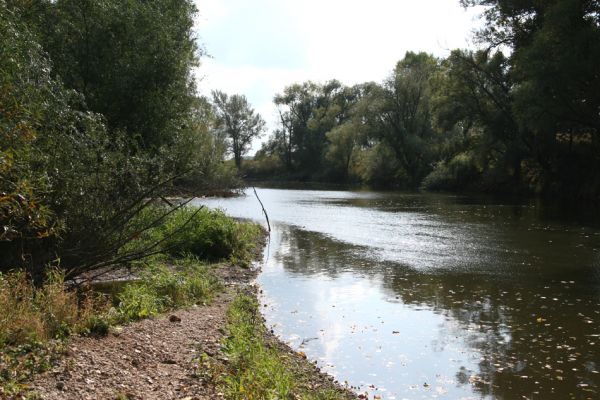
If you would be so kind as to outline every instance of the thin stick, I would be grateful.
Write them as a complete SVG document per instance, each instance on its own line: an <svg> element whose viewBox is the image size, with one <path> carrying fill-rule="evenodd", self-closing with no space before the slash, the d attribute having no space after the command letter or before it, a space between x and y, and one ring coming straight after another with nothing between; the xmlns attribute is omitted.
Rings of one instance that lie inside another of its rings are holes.
<svg viewBox="0 0 600 400"><path fill-rule="evenodd" d="M253 189L254 193L260 204L262 208L262 210L266 218L267 223L268 227L268 231L270 234L271 230L271 229L268 215L261 200L260 199L254 186Z"/></svg>

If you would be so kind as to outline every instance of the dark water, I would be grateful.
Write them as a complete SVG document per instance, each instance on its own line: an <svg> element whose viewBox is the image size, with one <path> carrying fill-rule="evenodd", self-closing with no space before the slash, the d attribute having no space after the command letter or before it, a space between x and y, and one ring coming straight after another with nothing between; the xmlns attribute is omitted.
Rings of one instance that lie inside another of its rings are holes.
<svg viewBox="0 0 600 400"><path fill-rule="evenodd" d="M381 399L461 398L540 399L600 399L600 231L596 221L576 217L584 214L558 208L547 209L533 203L514 203L462 196L335 191L257 189L274 226L259 282L263 291L264 313L268 323L282 339L306 354L337 379ZM264 221L258 201L251 196L198 202L224 208L232 215Z"/></svg>

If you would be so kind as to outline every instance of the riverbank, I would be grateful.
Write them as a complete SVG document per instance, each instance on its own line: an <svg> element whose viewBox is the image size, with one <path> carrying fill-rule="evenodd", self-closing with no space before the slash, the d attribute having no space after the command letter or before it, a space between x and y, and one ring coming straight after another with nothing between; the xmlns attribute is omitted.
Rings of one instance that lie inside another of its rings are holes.
<svg viewBox="0 0 600 400"><path fill-rule="evenodd" d="M60 280L39 288L29 287L25 278L5 275L0 277L0 300L7 302L13 297L13 304L2 304L1 319L10 323L2 329L0 352L0 398L83 399L208 399L223 398L230 399L263 398L250 392L244 377L260 369L270 376L278 376L286 379L285 398L349 399L356 396L333 383L332 378L322 374L306 359L278 341L265 327L256 307L252 319L252 346L241 346L234 353L230 344L240 327L232 317L240 312L236 306L242 298L257 304L255 289L251 285L259 271L251 262L261 260L265 234L255 229L256 225L245 222L236 222L233 237L244 244L234 243L236 250L227 260L207 263L191 256L171 258L159 257L135 272L136 281L120 283L108 291L105 283L101 287L105 295L88 291L84 297L69 291L66 285ZM57 308L59 298L62 309L72 309L72 319L58 319L53 322L65 332L52 331L43 323ZM252 389L261 393L277 392L281 387L279 380L264 380ZM40 320L40 326L29 326L8 309L18 310L26 320ZM82 306L82 298L104 299L94 306ZM233 361L252 359L254 363L232 367ZM255 358L257 345L267 357ZM232 391L232 382L242 383ZM238 338L242 344L249 338ZM275 369L281 374L271 374Z"/></svg>
<svg viewBox="0 0 600 400"><path fill-rule="evenodd" d="M154 319L146 319L111 331L105 338L78 337L70 340L63 350L63 358L47 372L38 376L28 384L33 393L41 399L182 399L231 399L264 398L251 393L286 393L285 398L314 399L349 399L357 397L349 391L335 384L332 378L322 373L301 354L293 351L267 331L255 308L250 329L253 333L251 344L247 342L248 337L237 337L232 331L239 332L240 326L231 316L240 312L239 303L256 303L255 290L250 286L259 269L244 269L229 265L220 265L216 271L226 288L211 303L171 312ZM266 379L253 381L245 379L260 372L266 373ZM232 339L246 345L234 351L230 346ZM257 346L265 353L257 358ZM243 364L252 358L252 364ZM285 381L285 387L281 387L281 381Z"/></svg>

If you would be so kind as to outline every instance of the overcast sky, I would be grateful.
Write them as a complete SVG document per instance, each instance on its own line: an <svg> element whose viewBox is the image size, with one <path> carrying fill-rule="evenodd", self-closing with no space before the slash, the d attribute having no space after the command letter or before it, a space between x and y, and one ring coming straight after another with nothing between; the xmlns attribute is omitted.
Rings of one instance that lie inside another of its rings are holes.
<svg viewBox="0 0 600 400"><path fill-rule="evenodd" d="M273 96L292 83L310 80L322 82L335 78L348 85L368 81L380 82L390 74L396 63L408 51L425 51L438 56L446 56L451 49L472 47L472 32L480 25L477 10L461 8L457 0L215 0L196 0L198 10L197 31L200 42L210 56L202 58L202 65L197 71L200 92L209 96L211 90L218 89L230 94L244 94L253 106L273 128L276 120L275 108L272 103ZM261 147L255 142L251 153Z"/></svg>

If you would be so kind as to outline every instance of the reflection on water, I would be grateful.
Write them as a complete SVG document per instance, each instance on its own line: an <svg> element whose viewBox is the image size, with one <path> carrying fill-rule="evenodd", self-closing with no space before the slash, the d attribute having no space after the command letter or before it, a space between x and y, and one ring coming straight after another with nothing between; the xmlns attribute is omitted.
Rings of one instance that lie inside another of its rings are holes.
<svg viewBox="0 0 600 400"><path fill-rule="evenodd" d="M454 398L597 398L600 381L600 327L599 230L562 221L552 215L540 215L539 209L529 204L492 204L463 197L339 192L268 190L258 191L275 225L266 262L259 280L264 293L266 320L284 340L299 348L337 378L385 399ZM230 214L261 220L260 208L253 197L204 202L225 207Z"/></svg>

